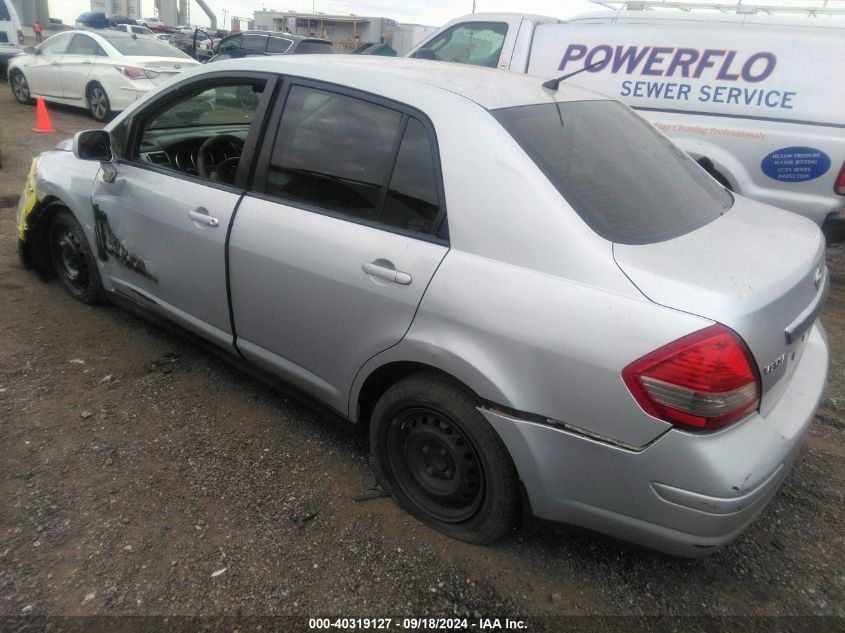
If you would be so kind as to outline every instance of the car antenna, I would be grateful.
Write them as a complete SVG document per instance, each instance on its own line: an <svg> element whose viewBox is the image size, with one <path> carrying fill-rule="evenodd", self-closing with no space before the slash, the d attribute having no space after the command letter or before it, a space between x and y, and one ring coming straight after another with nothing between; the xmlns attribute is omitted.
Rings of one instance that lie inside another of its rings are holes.
<svg viewBox="0 0 845 633"><path fill-rule="evenodd" d="M555 79L546 80L542 85L544 87L553 90L557 90L561 81L568 79L580 73L591 69L600 65L606 64L608 60L606 59L593 63L578 70L567 74Z"/></svg>

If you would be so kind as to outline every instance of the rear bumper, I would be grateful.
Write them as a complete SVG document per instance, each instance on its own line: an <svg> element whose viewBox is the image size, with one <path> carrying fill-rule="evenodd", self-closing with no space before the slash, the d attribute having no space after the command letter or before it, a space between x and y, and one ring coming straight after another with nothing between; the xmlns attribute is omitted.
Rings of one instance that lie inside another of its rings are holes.
<svg viewBox="0 0 845 633"><path fill-rule="evenodd" d="M822 396L828 365L827 341L822 326L817 322L811 331L801 359L780 402L764 417L756 413L737 424L712 434L698 434L672 429L640 451L625 449L553 427L521 420L487 409L481 410L509 449L536 517L578 525L672 554L691 557L702 557L729 543L753 521L777 491L789 471Z"/></svg>

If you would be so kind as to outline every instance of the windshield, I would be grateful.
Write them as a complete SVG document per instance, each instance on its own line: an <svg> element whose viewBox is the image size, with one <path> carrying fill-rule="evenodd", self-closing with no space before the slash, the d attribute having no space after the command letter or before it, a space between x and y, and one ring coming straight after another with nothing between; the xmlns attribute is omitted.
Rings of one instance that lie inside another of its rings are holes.
<svg viewBox="0 0 845 633"><path fill-rule="evenodd" d="M300 54L330 54L334 53L333 45L329 42L306 40L299 42L299 43L295 50L295 53Z"/></svg>
<svg viewBox="0 0 845 633"><path fill-rule="evenodd" d="M733 205L733 197L685 153L660 134L648 123L619 102L607 100L571 102L514 107L491 112L513 137L580 216L597 234L611 241L627 244L646 244L672 239L701 227L717 218Z"/></svg>
<svg viewBox="0 0 845 633"><path fill-rule="evenodd" d="M169 57L190 59L190 57L179 51L169 44L160 40L149 38L137 38L122 36L107 35L103 33L98 33L103 37L123 55L132 56Z"/></svg>

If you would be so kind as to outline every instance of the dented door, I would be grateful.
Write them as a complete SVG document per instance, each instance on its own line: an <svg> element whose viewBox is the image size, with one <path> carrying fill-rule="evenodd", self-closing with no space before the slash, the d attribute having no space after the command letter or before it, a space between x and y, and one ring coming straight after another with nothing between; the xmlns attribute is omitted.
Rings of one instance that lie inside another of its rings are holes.
<svg viewBox="0 0 845 633"><path fill-rule="evenodd" d="M108 280L117 292L157 310L197 333L225 347L230 347L232 342L226 286L225 243L229 221L241 195L231 188L121 163L114 183L105 182L102 171L98 176L93 197L97 257L103 262Z"/></svg>

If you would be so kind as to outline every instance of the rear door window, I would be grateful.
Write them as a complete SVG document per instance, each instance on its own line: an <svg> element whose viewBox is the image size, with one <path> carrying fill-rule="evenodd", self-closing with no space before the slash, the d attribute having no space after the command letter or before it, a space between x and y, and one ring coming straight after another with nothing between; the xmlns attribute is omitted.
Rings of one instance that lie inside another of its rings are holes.
<svg viewBox="0 0 845 633"><path fill-rule="evenodd" d="M542 171L563 197L595 232L610 241L627 244L642 244L663 241L685 234L713 221L731 207L734 198L685 153L621 103L609 100L554 103L498 109L491 112Z"/></svg>
<svg viewBox="0 0 845 633"><path fill-rule="evenodd" d="M73 39L67 51L68 54L71 54L87 56L106 56L105 52L94 39L86 35L76 34Z"/></svg>
<svg viewBox="0 0 845 633"><path fill-rule="evenodd" d="M493 22L478 22L457 25L444 32L429 42L427 48L432 51L436 60L462 63L494 68L498 63L508 28L507 23Z"/></svg>
<svg viewBox="0 0 845 633"><path fill-rule="evenodd" d="M292 44L292 40L280 37L270 36L267 51L268 53L283 54L289 49Z"/></svg>
<svg viewBox="0 0 845 633"><path fill-rule="evenodd" d="M378 220L381 191L389 172L393 149L401 118L399 112L357 98L303 86L293 86L287 99L272 154L266 184L266 193L294 202L303 203L358 219Z"/></svg>
<svg viewBox="0 0 845 633"><path fill-rule="evenodd" d="M399 151L388 189L381 217L383 223L405 229L423 233L431 233L439 214L439 207L434 155L431 146L430 138L422 123L412 117L408 122Z"/></svg>
<svg viewBox="0 0 845 633"><path fill-rule="evenodd" d="M306 41L300 41L293 52L297 54L334 54L334 49L332 43L328 42L314 41L304 40Z"/></svg>
<svg viewBox="0 0 845 633"><path fill-rule="evenodd" d="M11 16L9 11L5 4L5 0L0 0L0 21L11 21Z"/></svg>

